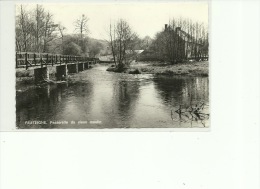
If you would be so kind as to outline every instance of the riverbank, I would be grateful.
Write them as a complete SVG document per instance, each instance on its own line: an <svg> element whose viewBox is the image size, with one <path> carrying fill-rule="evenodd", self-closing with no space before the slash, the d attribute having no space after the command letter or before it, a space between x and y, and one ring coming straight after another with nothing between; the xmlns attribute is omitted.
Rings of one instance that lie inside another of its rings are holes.
<svg viewBox="0 0 260 189"><path fill-rule="evenodd" d="M204 61L202 62L192 62L172 65L168 63L156 62L135 62L130 65L129 68L124 69L123 73L138 74L154 74L158 75L175 76L180 76L184 75L191 76L208 76L208 71L209 65L208 61ZM34 84L33 69L26 70L22 69L17 69L16 72L16 89L19 93L35 86ZM55 80L55 67L50 67L49 70L50 76L50 80ZM109 71L116 72L114 67L110 67L106 70ZM99 64L95 65L93 66L99 66Z"/></svg>
<svg viewBox="0 0 260 189"><path fill-rule="evenodd" d="M133 63L130 67L131 70L140 70L141 73L145 73L161 75L167 75L171 76L176 75L180 75L199 76L208 76L209 74L209 65L208 61L203 61L201 62L193 62L177 64L172 65L168 63L154 62L139 62Z"/></svg>
<svg viewBox="0 0 260 189"><path fill-rule="evenodd" d="M19 92L23 92L27 90L35 87L34 76L34 72L33 68L31 69L26 70L23 68L18 68L20 69L16 69L16 91ZM48 67L49 71L49 77L51 80L55 80L55 75L56 71L55 67Z"/></svg>

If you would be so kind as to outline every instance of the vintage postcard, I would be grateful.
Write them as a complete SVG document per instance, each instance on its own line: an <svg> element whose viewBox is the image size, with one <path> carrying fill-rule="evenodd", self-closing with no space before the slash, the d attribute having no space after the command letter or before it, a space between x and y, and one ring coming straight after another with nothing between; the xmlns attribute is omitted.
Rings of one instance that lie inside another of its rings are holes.
<svg viewBox="0 0 260 189"><path fill-rule="evenodd" d="M259 189L259 158L259 124L259 101L259 67L260 1L178 1L158 2L142 0L123 2L112 0L99 2L68 1L68 3L47 3L43 1L0 1L0 168L0 189L120 189L124 188L173 189Z"/></svg>
<svg viewBox="0 0 260 189"><path fill-rule="evenodd" d="M72 4L28 3L17 3L15 9L15 55L16 95L16 129L110 129L147 128L151 129L160 128L210 128L209 77L209 43L208 2L148 3L115 3L76 3Z"/></svg>

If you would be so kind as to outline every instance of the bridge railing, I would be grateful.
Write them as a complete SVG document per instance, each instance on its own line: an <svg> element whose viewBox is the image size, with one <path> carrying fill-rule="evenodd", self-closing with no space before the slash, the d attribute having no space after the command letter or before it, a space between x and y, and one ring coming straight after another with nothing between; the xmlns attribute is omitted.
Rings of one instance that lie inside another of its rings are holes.
<svg viewBox="0 0 260 189"><path fill-rule="evenodd" d="M24 52L16 52L16 68L21 68L25 67L27 69L30 67L39 66L44 67L42 66L67 64L78 62L87 62L94 63L99 62L99 59L97 58L93 58L82 56L63 55L59 54L42 53Z"/></svg>

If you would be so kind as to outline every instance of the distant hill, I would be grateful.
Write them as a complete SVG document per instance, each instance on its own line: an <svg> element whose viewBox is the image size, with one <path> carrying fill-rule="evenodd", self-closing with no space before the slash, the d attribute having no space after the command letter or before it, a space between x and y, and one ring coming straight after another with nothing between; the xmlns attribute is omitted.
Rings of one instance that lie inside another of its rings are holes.
<svg viewBox="0 0 260 189"><path fill-rule="evenodd" d="M61 54L76 55L80 55L99 58L104 60L105 61L109 61L113 59L112 56L112 51L110 46L109 41L108 41L101 39L97 39L89 37L87 37L82 40L78 34L71 34L67 35L63 35L65 36L62 38L57 38L49 43L48 46L48 52L50 53ZM146 50L150 48L151 44L153 43L153 39L148 36L147 36L143 38L142 39L137 37L132 48L134 49L128 49L126 50L130 51L134 50L137 54L140 54L139 50L140 51Z"/></svg>
<svg viewBox="0 0 260 189"><path fill-rule="evenodd" d="M109 49L109 45L107 41L105 40L97 39L88 37L84 38L83 43L78 34L71 34L69 35L65 35L62 40L62 38L61 37L54 40L48 43L48 51L49 53L62 54L70 54L70 52L74 52L72 53L79 52L74 55L86 55L92 57L98 57L102 55L112 54L111 53ZM77 47L76 51L74 48L76 48Z"/></svg>
<svg viewBox="0 0 260 189"><path fill-rule="evenodd" d="M98 43L102 45L100 45L101 49L99 55L99 56L111 54L111 51L109 46L109 42L105 40L92 38L88 38L90 44L96 44Z"/></svg>

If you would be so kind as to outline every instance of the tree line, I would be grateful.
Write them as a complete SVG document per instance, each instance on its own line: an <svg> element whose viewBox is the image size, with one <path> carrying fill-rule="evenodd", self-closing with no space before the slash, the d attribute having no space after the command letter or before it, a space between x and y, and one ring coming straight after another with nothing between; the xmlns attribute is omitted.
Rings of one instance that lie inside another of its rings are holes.
<svg viewBox="0 0 260 189"><path fill-rule="evenodd" d="M153 60L158 60L167 61L173 63L181 62L190 59L201 60L208 57L208 46L209 48L207 26L203 23L197 22L190 19L186 19L179 17L181 18L172 18L167 25L166 23L164 29L156 34L154 39L147 37L140 39L137 34L133 32L129 24L124 19L120 19L113 24L110 23L109 33L110 39L110 45L113 57L113 61L120 67L124 67L137 57L135 50L138 49L146 50L143 54L150 52L148 59L153 57Z"/></svg>
<svg viewBox="0 0 260 189"><path fill-rule="evenodd" d="M16 51L25 52L52 53L71 55L86 55L92 57L96 57L104 47L104 45L98 41L92 39L88 37L89 30L88 25L89 18L84 14L74 22L74 34L66 34L66 28L60 23L55 23L53 18L53 14L47 10L45 10L43 6L37 4L33 9L27 10L25 5L20 5L15 8L17 12L15 29L16 35Z"/></svg>
<svg viewBox="0 0 260 189"><path fill-rule="evenodd" d="M153 39L148 36L141 38L133 31L131 26L126 20L120 19L114 22L110 22L108 33L108 40L101 43L100 40L95 40L88 37L89 31L88 23L89 19L84 13L78 19L74 21L74 34L66 34L66 28L60 23L54 23L53 14L47 10L41 5L37 5L29 10L23 5L19 5L16 7L17 11L16 22L16 51L27 52L50 53L73 55L81 55L93 57L97 57L102 51L104 55L111 54L116 65L123 67L128 64L138 56L136 50L144 50L151 51L153 55L159 60L169 61L174 63L185 60L191 57L197 59L208 56L208 34L207 27L204 23L195 22L190 19L182 18L172 18L162 31L158 32Z"/></svg>

